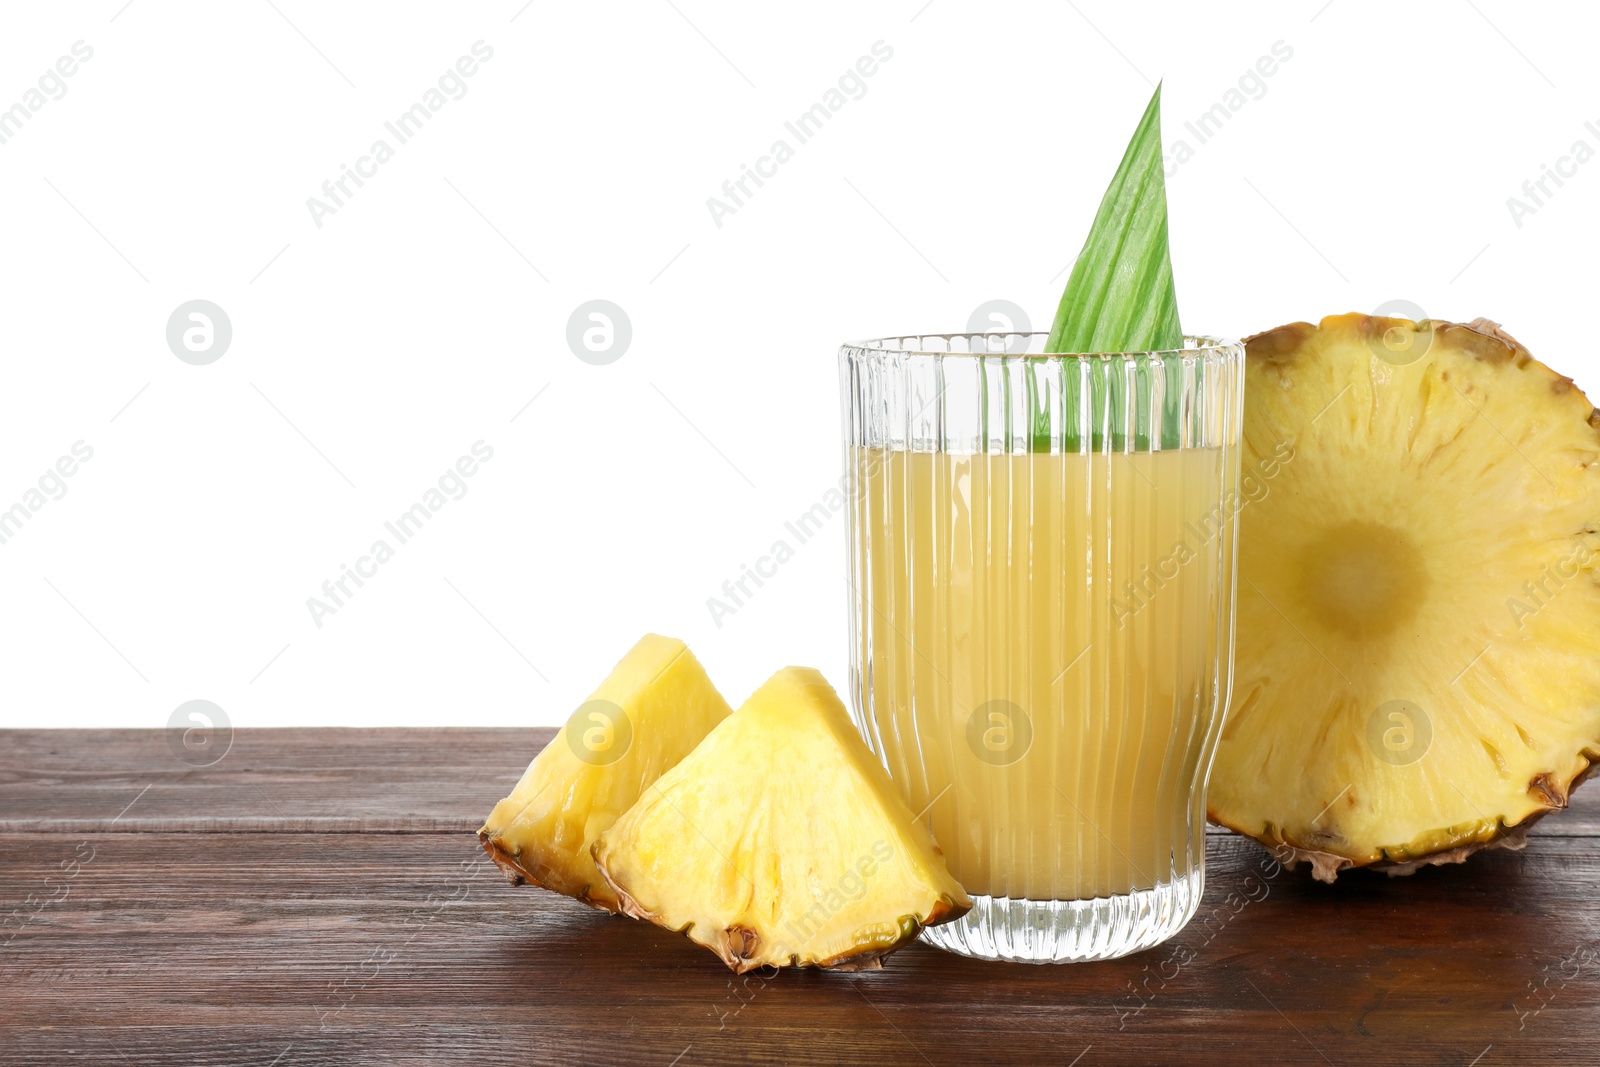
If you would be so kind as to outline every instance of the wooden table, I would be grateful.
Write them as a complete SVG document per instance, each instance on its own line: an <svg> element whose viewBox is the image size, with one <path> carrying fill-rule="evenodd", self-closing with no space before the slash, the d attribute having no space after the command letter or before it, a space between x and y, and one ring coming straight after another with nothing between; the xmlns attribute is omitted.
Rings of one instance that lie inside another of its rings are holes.
<svg viewBox="0 0 1600 1067"><path fill-rule="evenodd" d="M1541 823L1523 852L1498 851L1401 879L1356 872L1330 887L1275 866L1253 842L1220 832L1210 836L1208 889L1198 917L1168 945L1117 962L1053 967L979 963L915 944L874 974L796 972L736 979L707 951L651 925L605 916L550 893L508 886L479 849L472 833L551 730L240 730L223 759L206 768L186 765L161 731L0 731L0 1063L331 1065L455 1062L680 1065L711 1063L1188 1063L1475 1064L1600 1062L1600 786L1579 791L1572 810Z"/></svg>

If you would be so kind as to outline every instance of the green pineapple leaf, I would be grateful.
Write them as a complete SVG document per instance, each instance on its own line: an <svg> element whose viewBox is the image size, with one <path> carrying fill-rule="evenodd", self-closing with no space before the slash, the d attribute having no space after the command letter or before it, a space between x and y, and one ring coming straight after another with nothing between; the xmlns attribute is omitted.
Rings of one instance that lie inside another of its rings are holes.
<svg viewBox="0 0 1600 1067"><path fill-rule="evenodd" d="M1048 353L1112 353L1175 350L1183 346L1168 244L1168 225L1160 124L1161 89L1158 85L1113 177L1063 293L1046 346Z"/></svg>

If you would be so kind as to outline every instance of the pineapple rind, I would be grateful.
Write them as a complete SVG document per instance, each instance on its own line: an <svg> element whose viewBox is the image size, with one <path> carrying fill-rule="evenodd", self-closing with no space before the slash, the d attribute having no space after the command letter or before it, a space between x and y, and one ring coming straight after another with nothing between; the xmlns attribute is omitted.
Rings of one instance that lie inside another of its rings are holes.
<svg viewBox="0 0 1600 1067"><path fill-rule="evenodd" d="M1489 322L1464 325L1348 315L1286 326L1249 339L1244 466L1289 440L1294 455L1264 496L1242 510L1235 695L1211 783L1210 817L1293 858L1309 859L1327 880L1345 866L1376 865L1407 872L1422 864L1458 861L1480 847L1517 847L1533 818L1560 808L1600 755L1600 416L1578 390ZM1398 766L1376 757L1361 730L1376 704L1398 697L1430 710L1432 745L1418 762ZM1390 329L1411 330L1427 345L1423 358L1404 366L1379 358L1376 342ZM1342 555L1361 564L1348 576L1330 562ZM1559 582L1540 569L1553 560L1563 564ZM1532 601L1520 584L1529 579L1543 583ZM1303 577L1320 569L1334 574L1319 585Z"/></svg>
<svg viewBox="0 0 1600 1067"><path fill-rule="evenodd" d="M483 847L514 884L525 882L566 895L613 914L620 908L615 893L595 869L590 846L661 773L677 763L731 711L683 641L647 633L619 663L588 699L613 703L625 713L633 735L626 751L612 763L588 763L578 755L585 749L568 744L566 725L534 759L510 795L498 802L478 834Z"/></svg>

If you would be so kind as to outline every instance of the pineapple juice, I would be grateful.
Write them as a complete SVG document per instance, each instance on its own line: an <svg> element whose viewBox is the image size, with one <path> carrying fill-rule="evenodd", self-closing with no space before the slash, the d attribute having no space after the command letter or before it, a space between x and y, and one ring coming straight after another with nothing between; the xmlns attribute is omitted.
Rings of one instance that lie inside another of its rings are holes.
<svg viewBox="0 0 1600 1067"><path fill-rule="evenodd" d="M864 716L870 739L915 812L923 812L954 875L971 894L1037 900L1083 900L1154 888L1202 868L1204 855L1203 761L1226 697L1216 674L1232 635L1219 631L1231 592L1233 507L1223 505L1224 455L1216 448L1105 454L962 454L853 447L858 663L871 676Z"/></svg>

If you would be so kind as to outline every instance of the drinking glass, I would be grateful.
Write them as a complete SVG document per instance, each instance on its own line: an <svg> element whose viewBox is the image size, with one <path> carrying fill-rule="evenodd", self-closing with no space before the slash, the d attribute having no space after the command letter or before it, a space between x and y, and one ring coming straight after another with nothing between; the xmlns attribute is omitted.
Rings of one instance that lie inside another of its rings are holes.
<svg viewBox="0 0 1600 1067"><path fill-rule="evenodd" d="M1231 686L1244 350L1238 343L1191 336L1175 351L1084 355L1044 353L1045 333L992 333L894 337L845 345L840 351L850 518L851 697L856 724L935 839L975 905L962 919L923 931L924 941L986 960L1060 962L1113 958L1157 944L1181 930L1198 905L1204 886L1205 789Z"/></svg>

